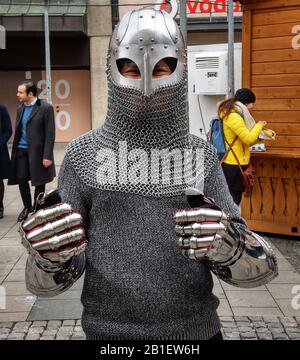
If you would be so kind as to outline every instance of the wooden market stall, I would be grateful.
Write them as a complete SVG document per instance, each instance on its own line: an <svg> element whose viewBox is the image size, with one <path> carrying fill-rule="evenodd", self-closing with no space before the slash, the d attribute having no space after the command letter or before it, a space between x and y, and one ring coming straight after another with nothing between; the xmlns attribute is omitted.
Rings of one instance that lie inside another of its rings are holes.
<svg viewBox="0 0 300 360"><path fill-rule="evenodd" d="M254 114L254 119L267 121L269 127L277 132L276 142L265 142L267 150L262 153L254 153L251 158L257 172L258 182L250 198L243 198L242 205L242 214L246 218L251 229L258 231L299 236L300 232L300 0L242 0L243 8L243 32L242 36L243 52L243 87L251 88L255 93L257 97Z"/></svg>

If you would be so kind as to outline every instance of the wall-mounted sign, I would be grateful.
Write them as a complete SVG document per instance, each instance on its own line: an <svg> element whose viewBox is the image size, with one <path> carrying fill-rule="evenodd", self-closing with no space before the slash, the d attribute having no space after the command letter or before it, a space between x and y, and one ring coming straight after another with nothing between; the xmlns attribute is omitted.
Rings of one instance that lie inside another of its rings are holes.
<svg viewBox="0 0 300 360"><path fill-rule="evenodd" d="M54 70L51 72L52 92L52 100L55 113L56 135L56 142L66 142L70 141L91 129L90 95L90 74L89 70ZM38 87L42 90L38 98L46 99L46 88L45 73L43 72L42 80L38 81Z"/></svg>
<svg viewBox="0 0 300 360"><path fill-rule="evenodd" d="M52 101L55 114L56 136L55 142L68 142L91 129L90 83L90 74L89 70L51 70L52 84ZM15 127L16 111L19 104L16 95L18 84L26 79L31 80L36 83L39 89L39 98L46 100L45 79L45 71L0 71L0 103L7 107L11 117L13 128Z"/></svg>
<svg viewBox="0 0 300 360"><path fill-rule="evenodd" d="M228 0L201 0L199 1L186 1L187 12L187 16L195 16L199 17L208 16L213 16L218 17L227 15L227 6ZM179 12L179 1L175 0L172 0L167 3L166 0L156 0L156 9L167 10L174 18ZM241 6L240 2L234 2L234 12L236 16L241 16Z"/></svg>
<svg viewBox="0 0 300 360"><path fill-rule="evenodd" d="M223 17L227 17L227 0L197 0L193 1L186 1L187 13L187 17L200 18ZM170 13L172 17L178 16L180 7L179 4L179 0L170 0L167 5L166 0L155 0L155 2L149 0L136 0L134 6L132 0L119 0L119 8L120 18L122 18L128 11L139 8L142 6L148 5L153 6L153 3L155 3L155 8L165 10ZM234 16L240 16L242 15L240 2L234 2Z"/></svg>

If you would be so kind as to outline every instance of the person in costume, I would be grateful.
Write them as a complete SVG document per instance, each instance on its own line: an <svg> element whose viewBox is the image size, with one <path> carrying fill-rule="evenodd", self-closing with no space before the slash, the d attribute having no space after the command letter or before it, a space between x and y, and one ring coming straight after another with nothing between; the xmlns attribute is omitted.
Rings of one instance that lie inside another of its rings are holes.
<svg viewBox="0 0 300 360"><path fill-rule="evenodd" d="M54 296L70 288L85 270L84 284L81 298L83 306L82 327L88 339L176 339L189 340L221 338L220 323L217 313L219 301L212 292L213 282L211 271L228 283L242 287L254 287L267 283L277 275L277 265L273 251L261 237L249 230L231 196L214 148L205 141L189 134L186 102L187 90L187 70L185 45L177 24L166 12L147 8L128 12L115 29L109 45L107 64L108 94L108 111L103 126L80 137L69 144L59 175L58 189L44 195L39 201L40 209L20 225L22 241L29 253L26 269L27 288L34 294L45 297Z"/></svg>

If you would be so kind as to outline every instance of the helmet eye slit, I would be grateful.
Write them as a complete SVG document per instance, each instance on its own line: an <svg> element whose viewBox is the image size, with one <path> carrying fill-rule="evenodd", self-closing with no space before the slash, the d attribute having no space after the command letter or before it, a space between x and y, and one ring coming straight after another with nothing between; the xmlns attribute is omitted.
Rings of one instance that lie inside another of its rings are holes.
<svg viewBox="0 0 300 360"><path fill-rule="evenodd" d="M159 79L159 78L171 75L175 70L177 65L177 58L167 57L158 61L154 67L152 74L152 78L155 79Z"/></svg>
<svg viewBox="0 0 300 360"><path fill-rule="evenodd" d="M177 58L167 57L169 58L164 58L158 61L154 67L152 73L152 78L157 79L171 75L176 69L177 65ZM117 67L120 74L126 78L133 79L141 79L141 72L138 66L135 62L130 59L126 58L122 58L117 60L116 61Z"/></svg>
<svg viewBox="0 0 300 360"><path fill-rule="evenodd" d="M137 64L133 61L127 58L123 58L116 60L117 66L117 67L121 75L127 78L138 79L142 78L141 77L141 73L139 68Z"/></svg>

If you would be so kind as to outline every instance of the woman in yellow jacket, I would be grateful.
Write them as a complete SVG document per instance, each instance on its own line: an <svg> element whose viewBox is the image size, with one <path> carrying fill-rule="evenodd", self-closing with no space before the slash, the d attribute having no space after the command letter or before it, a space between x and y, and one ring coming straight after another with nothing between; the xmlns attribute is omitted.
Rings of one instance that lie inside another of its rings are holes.
<svg viewBox="0 0 300 360"><path fill-rule="evenodd" d="M228 150L229 144L233 144L232 149L228 153L222 164L223 171L231 194L235 203L239 205L241 201L243 190L244 192L243 181L243 177L233 152L234 152L243 170L247 168L250 162L250 154L249 147L257 142L259 135L266 124L266 121L260 121L255 124L251 130L249 130L245 123L244 118L237 112L236 107L237 103L240 102L246 106L250 113L256 100L255 94L250 89L242 88L237 91L234 98L223 101L219 106L218 110L218 114L223 123L223 128L226 146Z"/></svg>

